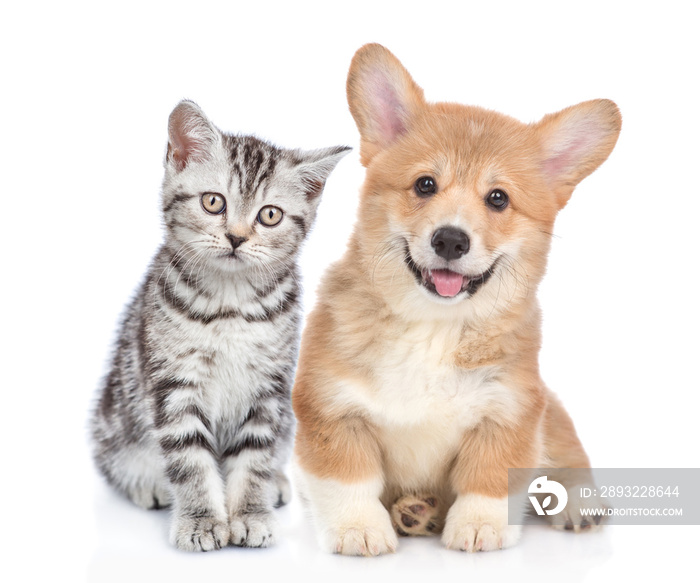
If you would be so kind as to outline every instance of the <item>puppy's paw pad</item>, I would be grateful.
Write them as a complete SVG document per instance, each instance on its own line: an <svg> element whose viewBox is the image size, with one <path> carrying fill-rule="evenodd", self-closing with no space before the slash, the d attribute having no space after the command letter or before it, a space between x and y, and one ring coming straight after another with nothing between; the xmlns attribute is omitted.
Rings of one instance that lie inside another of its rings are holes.
<svg viewBox="0 0 700 583"><path fill-rule="evenodd" d="M271 514L241 514L233 517L230 522L231 535L230 539L232 545L254 548L264 548L272 545L275 541L275 536L276 524Z"/></svg>
<svg viewBox="0 0 700 583"><path fill-rule="evenodd" d="M386 533L374 528L348 528L339 534L335 543L334 552L340 554L358 556L377 556L381 554L391 553L395 552L397 545L396 535L393 531Z"/></svg>
<svg viewBox="0 0 700 583"><path fill-rule="evenodd" d="M442 524L439 518L440 512L440 505L437 499L431 496L421 496L407 495L400 498L392 507L390 512L393 526L397 533L402 536L424 536L440 532Z"/></svg>
<svg viewBox="0 0 700 583"><path fill-rule="evenodd" d="M182 550L196 552L203 552L220 549L228 544L230 532L228 525L211 517L197 518L182 516L176 518L173 524L171 537L175 545Z"/></svg>

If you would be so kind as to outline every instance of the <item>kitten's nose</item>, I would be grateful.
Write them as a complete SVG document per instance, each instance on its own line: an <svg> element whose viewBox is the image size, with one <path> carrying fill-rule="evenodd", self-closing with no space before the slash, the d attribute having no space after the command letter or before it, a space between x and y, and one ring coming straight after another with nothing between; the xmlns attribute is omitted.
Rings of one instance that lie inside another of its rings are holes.
<svg viewBox="0 0 700 583"><path fill-rule="evenodd" d="M231 244L234 251L242 244L246 241L247 241L247 237L241 237L230 234L225 235L229 240Z"/></svg>
<svg viewBox="0 0 700 583"><path fill-rule="evenodd" d="M447 260L457 259L464 255L469 251L470 243L467 234L462 230L451 227L442 227L435 231L431 240L431 244L436 254L441 257Z"/></svg>

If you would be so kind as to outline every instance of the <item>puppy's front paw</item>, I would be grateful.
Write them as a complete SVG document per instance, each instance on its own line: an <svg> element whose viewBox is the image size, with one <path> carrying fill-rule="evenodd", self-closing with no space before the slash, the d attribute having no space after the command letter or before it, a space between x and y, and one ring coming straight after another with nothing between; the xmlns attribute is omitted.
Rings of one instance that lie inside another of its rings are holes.
<svg viewBox="0 0 700 583"><path fill-rule="evenodd" d="M392 507L390 513L393 525L397 533L402 536L425 536L441 531L441 523L439 518L440 510L440 504L434 496L419 496L407 495L400 498Z"/></svg>
<svg viewBox="0 0 700 583"><path fill-rule="evenodd" d="M390 516L378 499L372 501L365 506L355 507L354 512L345 514L340 520L329 523L321 530L321 543L324 548L333 553L357 556L375 556L395 552L398 544L397 536L392 526Z"/></svg>
<svg viewBox="0 0 700 583"><path fill-rule="evenodd" d="M450 549L470 552L500 550L515 545L520 538L521 527L517 525L496 526L486 523L479 522L459 524L452 524L448 522L443 533L443 543Z"/></svg>
<svg viewBox="0 0 700 583"><path fill-rule="evenodd" d="M211 517L200 517L178 516L174 519L171 531L171 540L180 550L203 552L220 549L228 544L230 531L228 525L223 522Z"/></svg>
<svg viewBox="0 0 700 583"><path fill-rule="evenodd" d="M365 527L358 527L343 528L331 536L335 539L333 544L335 553L346 555L363 556L376 556L382 554L391 553L395 552L397 545L397 538L393 529Z"/></svg>
<svg viewBox="0 0 700 583"><path fill-rule="evenodd" d="M275 540L276 521L270 513L260 513L250 514L237 514L233 516L230 522L231 534L231 543L236 546L241 546L255 548L263 548L274 544Z"/></svg>
<svg viewBox="0 0 700 583"><path fill-rule="evenodd" d="M373 556L395 552L398 542L389 514L379 498L383 488L383 481L379 476L362 482L347 483L325 478L318 478L308 473L304 473L299 467L298 477L316 527L319 544L324 551L346 555Z"/></svg>
<svg viewBox="0 0 700 583"><path fill-rule="evenodd" d="M472 552L497 550L507 548L516 544L519 539L522 527L518 525L508 525L508 516L507 498L499 499L473 494L459 496L448 513L442 539L443 543L450 549Z"/></svg>

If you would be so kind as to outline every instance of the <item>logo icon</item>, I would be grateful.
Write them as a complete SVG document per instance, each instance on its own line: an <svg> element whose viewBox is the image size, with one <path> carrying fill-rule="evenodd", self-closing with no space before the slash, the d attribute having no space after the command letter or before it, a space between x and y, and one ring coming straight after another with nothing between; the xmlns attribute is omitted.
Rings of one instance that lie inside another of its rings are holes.
<svg viewBox="0 0 700 583"><path fill-rule="evenodd" d="M529 498L537 514L541 516L545 514L550 515L555 515L561 512L565 508L568 501L568 495L566 490L562 484L553 480L548 480L546 475L532 481L528 489L528 494L549 494L543 499L541 506L538 499L535 495L530 495ZM553 509L548 509L552 501L552 494L556 496L557 504Z"/></svg>

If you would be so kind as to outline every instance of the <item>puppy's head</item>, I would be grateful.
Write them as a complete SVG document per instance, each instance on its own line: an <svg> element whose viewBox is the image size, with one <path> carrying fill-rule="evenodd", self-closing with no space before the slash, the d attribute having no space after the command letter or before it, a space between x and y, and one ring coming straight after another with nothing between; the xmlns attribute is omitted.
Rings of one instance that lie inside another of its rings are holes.
<svg viewBox="0 0 700 583"><path fill-rule="evenodd" d="M375 283L411 311L422 305L482 305L492 311L528 294L541 278L556 213L566 204L576 184L601 164L613 150L622 123L616 104L607 100L589 101L550 115L536 124L524 124L507 116L475 107L444 103L426 103L421 90L395 56L379 44L364 45L354 56L348 77L347 90L350 109L361 134L361 161L368 169L354 241Z"/></svg>

